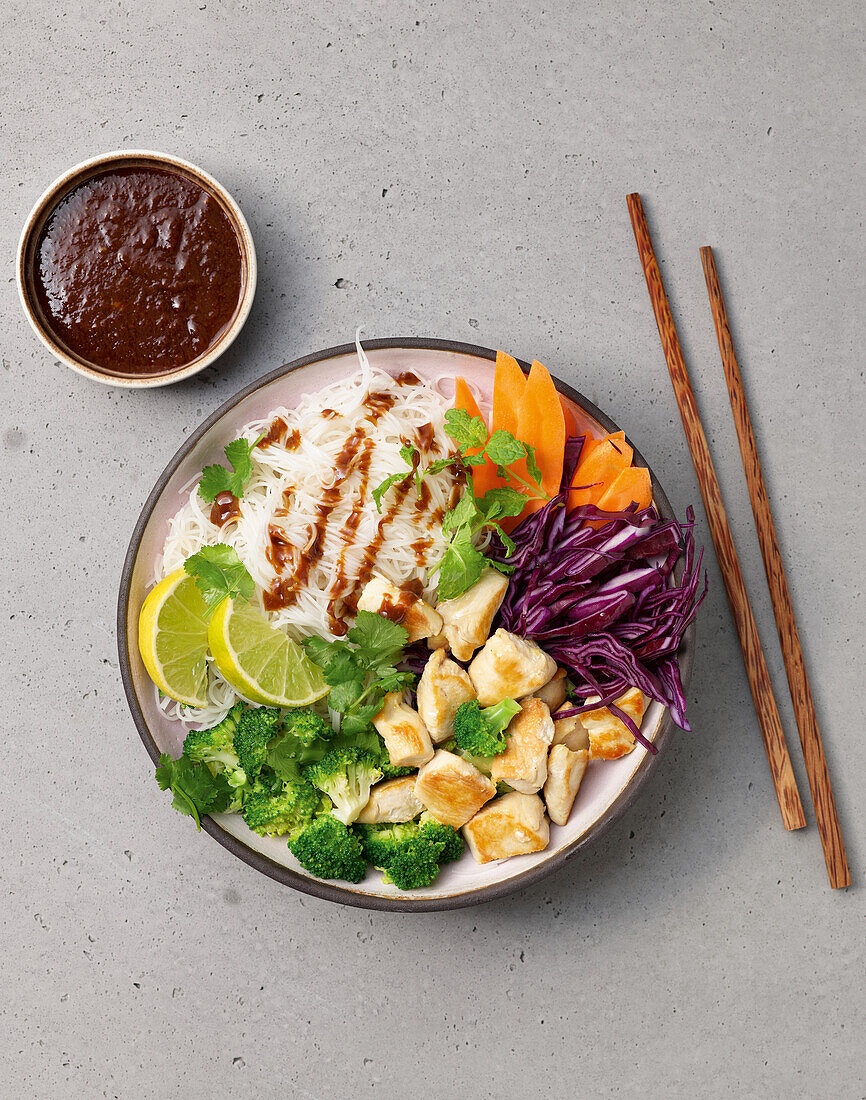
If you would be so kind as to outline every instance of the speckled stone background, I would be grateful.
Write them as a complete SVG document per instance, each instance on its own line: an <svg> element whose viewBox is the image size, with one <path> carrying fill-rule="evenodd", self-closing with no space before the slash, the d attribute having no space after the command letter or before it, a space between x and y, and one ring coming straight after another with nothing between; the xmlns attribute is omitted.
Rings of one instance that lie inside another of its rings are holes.
<svg viewBox="0 0 866 1100"><path fill-rule="evenodd" d="M2 342L4 793L0 938L0 1096L6 1097L384 1097L864 1097L864 1069L863 422L864 15L856 0L534 4L506 3L117 2L6 0L0 18L4 50L0 95ZM856 886L830 892L814 822L797 835L783 832L717 567L713 555L690 704L694 733L680 735L640 803L590 852L532 890L486 907L417 917L369 914L302 897L256 874L175 814L159 791L123 699L115 654L114 603L126 542L148 490L187 432L238 388L288 359L347 340L360 322L370 336L435 335L500 347L544 362L612 414L644 450L678 510L699 499L628 222L625 193L641 190L701 405L789 737L796 738L699 262L699 244L716 246L833 774ZM244 335L222 361L189 384L125 394L84 380L53 363L28 328L17 303L12 260L22 222L41 190L69 164L121 146L161 148L200 163L231 188L248 217L259 249L260 289Z"/></svg>

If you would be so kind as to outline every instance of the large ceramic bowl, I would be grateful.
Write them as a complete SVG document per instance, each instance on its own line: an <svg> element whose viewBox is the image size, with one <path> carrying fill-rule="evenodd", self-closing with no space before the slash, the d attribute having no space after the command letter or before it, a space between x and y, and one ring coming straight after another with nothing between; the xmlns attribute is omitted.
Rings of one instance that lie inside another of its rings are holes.
<svg viewBox="0 0 866 1100"><path fill-rule="evenodd" d="M202 827L231 853L280 882L320 898L366 908L407 912L456 908L497 898L542 879L600 837L633 803L659 765L672 731L669 712L654 701L646 712L641 731L659 750L654 756L640 746L620 760L591 762L566 827L551 826L551 842L545 851L480 866L468 856L445 868L431 887L405 894L383 883L374 870L358 885L318 880L304 871L289 853L284 838L262 838L250 831L238 815L204 817ZM144 668L137 649L137 621L142 602L152 582L153 563L164 541L169 520L185 500L183 491L206 464L220 461L225 443L235 437L242 426L281 405L291 406L301 394L332 384L358 369L354 345L347 344L304 357L265 376L230 399L189 436L163 472L146 502L134 530L123 569L118 606L118 643L122 678L133 717L147 752L155 762L161 751L179 755L184 732L179 723L167 721L157 705L156 691ZM425 378L461 374L491 397L495 351L471 345L431 339L388 339L364 343L372 365L395 375L408 369ZM570 404L579 429L598 436L617 429L613 421L568 385L556 380L558 390ZM683 686L688 686L694 650L694 624L687 631L679 656ZM667 519L673 512L661 487L653 475L654 502L660 514ZM155 801L160 797L155 783L148 787ZM635 462L647 465L636 448Z"/></svg>

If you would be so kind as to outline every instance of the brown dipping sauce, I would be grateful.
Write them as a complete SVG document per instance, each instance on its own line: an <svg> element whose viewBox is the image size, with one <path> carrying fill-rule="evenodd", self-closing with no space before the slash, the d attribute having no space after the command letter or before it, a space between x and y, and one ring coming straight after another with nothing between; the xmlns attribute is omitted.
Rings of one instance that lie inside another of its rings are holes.
<svg viewBox="0 0 866 1100"><path fill-rule="evenodd" d="M65 196L49 216L37 245L35 289L46 323L60 341L77 356L110 373L155 374L178 368L195 360L215 344L234 317L242 291L242 254L237 234L220 203L197 183L177 173L150 166L111 169L82 183Z"/></svg>

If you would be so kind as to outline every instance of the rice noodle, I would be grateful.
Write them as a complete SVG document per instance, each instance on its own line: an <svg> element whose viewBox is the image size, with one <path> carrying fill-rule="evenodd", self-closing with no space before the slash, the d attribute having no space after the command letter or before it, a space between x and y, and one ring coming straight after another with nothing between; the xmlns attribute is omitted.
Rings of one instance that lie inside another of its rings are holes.
<svg viewBox="0 0 866 1100"><path fill-rule="evenodd" d="M210 521L211 506L198 496L198 477L188 488L188 499L171 520L163 551L155 563L155 582L174 571L203 546L220 542L233 546L256 582L259 602L282 576L299 580L291 605L268 611L269 619L296 640L312 633L334 639L351 623L358 578L368 578L371 568L401 586L420 582L424 597L435 604L435 570L447 545L441 531L441 517L455 502L461 485L450 468L428 478L423 499L407 484L402 494L397 486L384 495L380 515L370 492L391 474L407 469L399 449L404 442L426 449L425 462L452 452L453 443L444 431L444 414L452 403L453 378L431 382L392 376L371 366L356 335L360 370L348 379L302 397L294 408L277 407L266 418L246 424L239 433L251 441L265 434L278 417L288 426L280 440L252 450L253 472L239 503L240 515L220 527ZM206 726L220 720L238 697L212 666L208 684L208 708L193 710L166 699L159 701L164 713L189 725ZM275 530L289 560L280 574L275 560L271 533Z"/></svg>

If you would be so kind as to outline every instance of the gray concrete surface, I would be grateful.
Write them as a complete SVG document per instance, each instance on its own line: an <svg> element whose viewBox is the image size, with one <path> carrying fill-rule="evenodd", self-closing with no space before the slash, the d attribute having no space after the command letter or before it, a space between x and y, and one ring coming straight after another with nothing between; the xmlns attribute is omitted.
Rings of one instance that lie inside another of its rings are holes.
<svg viewBox="0 0 866 1100"><path fill-rule="evenodd" d="M2 294L3 622L5 783L0 922L0 1096L5 1097L492 1097L864 1097L864 1061L863 442L863 10L855 1L555 4L220 2L130 4L6 0L0 18L4 46L0 106ZM844 893L828 890L816 828L783 833L714 557L690 702L694 733L680 736L641 802L587 855L521 896L473 910L413 917L368 914L303 898L256 874L174 814L157 790L121 693L112 620L125 543L150 486L186 433L240 386L292 357L349 339L359 321L371 336L439 334L541 359L619 419L656 468L679 510L699 500L627 220L625 193L642 191L714 452L788 732L797 743L696 249L716 245L857 882ZM234 192L253 226L261 267L258 297L244 335L221 363L190 383L152 393L117 393L58 368L34 339L17 305L12 260L21 224L35 197L62 169L92 154L118 146L163 148L206 166Z"/></svg>

